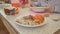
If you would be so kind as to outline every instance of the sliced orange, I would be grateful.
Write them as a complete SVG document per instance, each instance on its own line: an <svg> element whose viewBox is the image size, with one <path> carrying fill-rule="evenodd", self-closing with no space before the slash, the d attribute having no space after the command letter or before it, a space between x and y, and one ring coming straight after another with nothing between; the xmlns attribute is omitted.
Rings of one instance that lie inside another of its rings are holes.
<svg viewBox="0 0 60 34"><path fill-rule="evenodd" d="M44 16L40 15L35 15L34 17L38 22L39 24L43 22L44 20Z"/></svg>

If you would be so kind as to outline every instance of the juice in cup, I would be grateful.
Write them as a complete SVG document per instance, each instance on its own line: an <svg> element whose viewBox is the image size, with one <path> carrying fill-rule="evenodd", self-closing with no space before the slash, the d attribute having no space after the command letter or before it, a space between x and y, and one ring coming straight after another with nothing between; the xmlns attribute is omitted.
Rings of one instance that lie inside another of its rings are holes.
<svg viewBox="0 0 60 34"><path fill-rule="evenodd" d="M19 10L18 10L20 6L19 0L11 0L11 4L13 8L14 6L16 8L16 12L14 13L18 14L19 12Z"/></svg>
<svg viewBox="0 0 60 34"><path fill-rule="evenodd" d="M18 7L19 9L20 5L19 3L12 3L12 7L15 7L17 9L15 13L18 14L19 12Z"/></svg>
<svg viewBox="0 0 60 34"><path fill-rule="evenodd" d="M12 6L18 8L20 7L20 4L18 3L12 3Z"/></svg>

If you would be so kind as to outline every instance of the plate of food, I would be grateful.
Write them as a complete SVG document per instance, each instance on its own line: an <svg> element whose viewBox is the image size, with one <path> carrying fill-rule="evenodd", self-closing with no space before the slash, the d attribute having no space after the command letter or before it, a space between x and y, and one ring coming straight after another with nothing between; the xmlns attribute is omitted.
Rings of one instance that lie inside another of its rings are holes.
<svg viewBox="0 0 60 34"><path fill-rule="evenodd" d="M41 26L47 23L46 22L46 21L44 16L40 15L23 15L25 16L20 16L15 19L17 20L15 20L18 25L26 27L36 27Z"/></svg>

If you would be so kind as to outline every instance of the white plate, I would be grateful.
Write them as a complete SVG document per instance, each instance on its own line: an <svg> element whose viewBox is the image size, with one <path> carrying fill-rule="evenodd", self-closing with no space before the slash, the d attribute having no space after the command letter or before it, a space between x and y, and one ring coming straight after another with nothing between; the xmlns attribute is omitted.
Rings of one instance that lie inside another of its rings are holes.
<svg viewBox="0 0 60 34"><path fill-rule="evenodd" d="M19 26L30 27L36 27L45 25L47 22L46 17L44 21L44 22L39 25L27 25L21 24L16 22L16 24L21 25ZM18 19L21 19L19 18L24 17L22 16L20 16L16 18L15 21ZM26 15L23 16L27 16L28 15Z"/></svg>
<svg viewBox="0 0 60 34"><path fill-rule="evenodd" d="M48 8L46 7L30 7L30 10L34 12L44 12L45 8Z"/></svg>

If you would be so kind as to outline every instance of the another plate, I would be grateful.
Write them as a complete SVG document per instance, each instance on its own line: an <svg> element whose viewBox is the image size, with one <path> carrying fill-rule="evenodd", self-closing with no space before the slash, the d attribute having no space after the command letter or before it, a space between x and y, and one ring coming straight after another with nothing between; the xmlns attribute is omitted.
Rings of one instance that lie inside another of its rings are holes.
<svg viewBox="0 0 60 34"><path fill-rule="evenodd" d="M46 17L44 21L44 22L39 25L27 25L21 24L16 22L16 24L21 25L19 26L30 27L36 27L45 25L47 22ZM23 15L18 17L14 20L17 21L15 20L19 19L24 16L29 16L27 15Z"/></svg>
<svg viewBox="0 0 60 34"><path fill-rule="evenodd" d="M33 12L40 13L44 12L45 8L48 8L46 7L32 7L29 9Z"/></svg>

